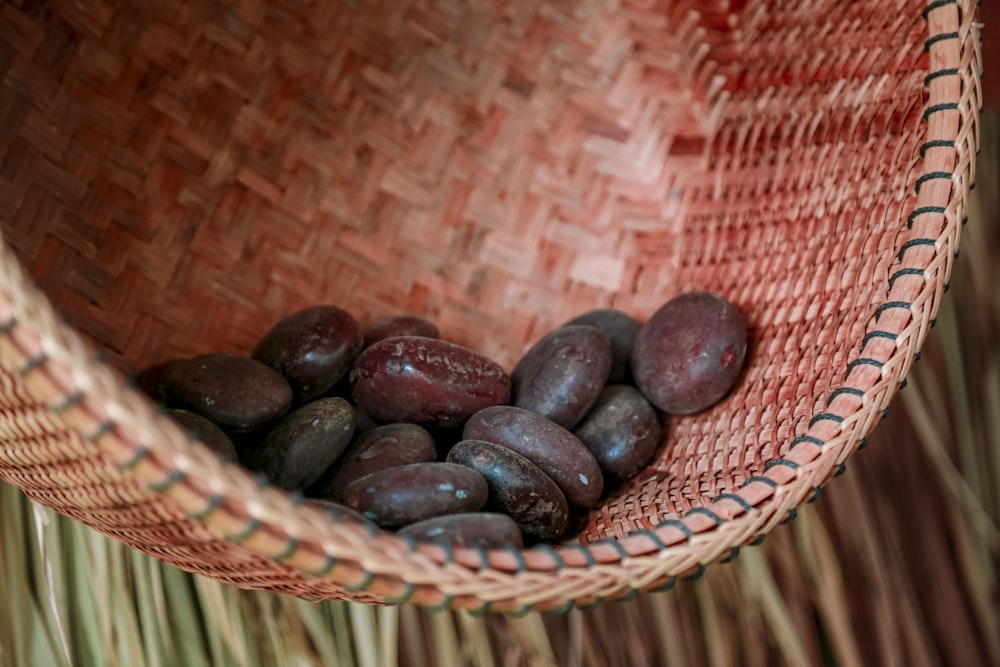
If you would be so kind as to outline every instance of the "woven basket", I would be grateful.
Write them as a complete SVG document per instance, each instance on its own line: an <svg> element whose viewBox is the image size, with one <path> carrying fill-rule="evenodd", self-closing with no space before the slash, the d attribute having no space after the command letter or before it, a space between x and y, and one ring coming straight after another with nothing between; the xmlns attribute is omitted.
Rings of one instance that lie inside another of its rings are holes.
<svg viewBox="0 0 1000 667"><path fill-rule="evenodd" d="M875 426L919 352L947 285L973 178L981 89L978 27L972 0L883 0L780 2L749 0L304 1L14 0L0 9L0 216L4 241L0 262L0 475L33 499L170 564L236 585L308 597L502 611L562 610L667 587L753 544L815 497ZM420 545L331 519L206 452L126 382L128 372L163 359L212 351L245 352L280 317L317 302L342 305L364 321L389 314L420 313L437 322L444 336L511 365L543 332L586 310L613 305L643 319L671 296L695 288L722 292L750 322L752 352L738 389L723 403L698 416L675 418L654 463L594 511L574 540L554 547L488 551Z"/></svg>

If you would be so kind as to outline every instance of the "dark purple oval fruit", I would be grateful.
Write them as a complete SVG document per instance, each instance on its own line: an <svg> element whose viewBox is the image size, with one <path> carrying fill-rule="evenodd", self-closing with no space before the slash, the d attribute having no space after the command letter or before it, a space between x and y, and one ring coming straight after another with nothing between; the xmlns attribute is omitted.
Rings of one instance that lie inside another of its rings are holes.
<svg viewBox="0 0 1000 667"><path fill-rule="evenodd" d="M347 311L333 305L319 305L287 316L264 335L252 352L252 356L285 376L293 390L296 403L303 404L325 393L348 371L361 350L363 342L360 325Z"/></svg>
<svg viewBox="0 0 1000 667"><path fill-rule="evenodd" d="M612 351L609 339L601 330L589 325L568 325L552 331L532 346L516 365L511 374L513 402L515 406L535 412L566 428L572 428L583 418L607 382L612 361Z"/></svg>
<svg viewBox="0 0 1000 667"><path fill-rule="evenodd" d="M421 337L398 337L377 342L361 354L350 374L352 396L357 404L379 422L414 423L425 426L444 426L461 423L481 408L508 402L510 395L510 379L498 364L461 346L441 340Z"/></svg>
<svg viewBox="0 0 1000 667"><path fill-rule="evenodd" d="M433 438L427 430L415 424L389 424L376 427L357 436L347 452L342 458L334 475L320 495L342 502L344 492L348 485L355 480L378 471L409 464L431 462L437 460L437 452Z"/></svg>
<svg viewBox="0 0 1000 667"><path fill-rule="evenodd" d="M212 421L196 413L181 409L171 409L169 413L172 418L185 428L190 437L201 442L225 461L234 463L238 462L237 450L228 435Z"/></svg>
<svg viewBox="0 0 1000 667"><path fill-rule="evenodd" d="M206 417L229 432L246 432L259 428L284 415L291 406L292 392L283 376L257 360L244 356L225 354L207 354L191 359L179 360L171 364L164 372L162 393L165 403L170 407L188 410Z"/></svg>
<svg viewBox="0 0 1000 667"><path fill-rule="evenodd" d="M573 432L594 455L604 472L617 480L624 481L637 474L652 458L662 438L659 420L654 409L637 388L625 385L609 385L603 391L589 413Z"/></svg>
<svg viewBox="0 0 1000 667"><path fill-rule="evenodd" d="M384 527L396 527L447 514L478 511L486 503L489 488L482 475L470 468L450 463L433 462L412 464L383 470L355 480L345 490L344 503Z"/></svg>
<svg viewBox="0 0 1000 667"><path fill-rule="evenodd" d="M469 439L456 444L448 454L447 461L465 466L482 474L489 486L489 504L512 517L524 533L548 541L557 539L566 531L569 519L569 510L565 496L552 479L540 468L526 458L502 445L481 440Z"/></svg>
<svg viewBox="0 0 1000 667"><path fill-rule="evenodd" d="M288 415L270 429L259 446L259 451L254 457L253 468L265 474L272 483L287 490L303 490L317 480L341 455L349 445L354 429L354 414L352 406L341 397L319 399L309 403Z"/></svg>
<svg viewBox="0 0 1000 667"><path fill-rule="evenodd" d="M525 457L540 468L555 481L571 504L584 508L592 507L599 499L603 489L603 476L597 461L594 456L580 440L569 431L533 412L512 406L495 406L480 411L471 417L464 427L463 434L464 439L482 440L502 445Z"/></svg>
<svg viewBox="0 0 1000 667"><path fill-rule="evenodd" d="M688 292L671 299L653 314L640 331L633 354L632 367L637 386L654 406L666 412L676 414L691 414L707 409L719 401L732 389L742 369L747 347L747 329L743 317L733 305L717 294L706 292Z"/></svg>
<svg viewBox="0 0 1000 667"><path fill-rule="evenodd" d="M157 402L163 401L164 379L169 368L180 360L168 360L151 365L138 372L134 377L136 388L144 393Z"/></svg>
<svg viewBox="0 0 1000 667"><path fill-rule="evenodd" d="M612 352L612 363L608 378L608 383L624 383L630 375L630 362L636 338L640 329L640 324L623 311L611 308L594 310L583 314L569 321L565 325L589 325L600 329L609 339Z"/></svg>
<svg viewBox="0 0 1000 667"><path fill-rule="evenodd" d="M486 549L523 548L523 539L519 526L511 517L505 514L489 512L473 512L436 517L405 526L397 531L397 535L411 537L416 540L465 547L478 547Z"/></svg>
<svg viewBox="0 0 1000 667"><path fill-rule="evenodd" d="M417 336L435 339L439 337L439 330L435 324L421 317L406 315L383 318L373 323L366 328L364 334L364 346L368 347L376 342L389 338L405 336Z"/></svg>

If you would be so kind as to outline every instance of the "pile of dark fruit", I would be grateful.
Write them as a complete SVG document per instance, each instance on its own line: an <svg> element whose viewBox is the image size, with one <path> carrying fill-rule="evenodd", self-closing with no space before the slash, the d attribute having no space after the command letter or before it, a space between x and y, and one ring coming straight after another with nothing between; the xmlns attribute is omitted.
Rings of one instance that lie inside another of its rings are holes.
<svg viewBox="0 0 1000 667"><path fill-rule="evenodd" d="M439 338L436 325L412 315L385 319L364 330L349 313L333 305L316 306L284 318L262 338L250 356L211 354L159 363L137 375L137 383L194 436L224 458L263 475L276 486L301 494L340 519L371 522L417 539L491 548L524 546L525 542L557 541L569 533L575 518L598 503L611 489L637 474L650 462L663 438L667 414L692 414L714 405L730 391L741 372L747 345L746 326L738 311L724 298L708 292L688 292L668 301L642 326L620 310L604 309L586 313L544 336L529 349L509 375L493 360Z"/></svg>

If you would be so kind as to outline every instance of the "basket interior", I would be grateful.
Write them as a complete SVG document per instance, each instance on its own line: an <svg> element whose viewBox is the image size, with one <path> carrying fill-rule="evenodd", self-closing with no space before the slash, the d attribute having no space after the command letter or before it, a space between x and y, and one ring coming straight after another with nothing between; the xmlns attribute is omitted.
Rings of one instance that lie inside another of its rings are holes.
<svg viewBox="0 0 1000 667"><path fill-rule="evenodd" d="M211 351L245 352L281 316L316 303L337 303L365 322L387 314L418 313L437 322L444 337L494 357L507 368L542 334L584 310L614 305L642 320L671 296L691 288L718 291L740 307L751 327L751 353L743 381L724 403L696 417L676 418L654 464L592 513L581 540L648 527L736 488L799 435L840 380L884 291L920 155L926 29L919 3L872 0L838 3L540 1L524 2L155 2L11 3L0 12L3 81L0 150L0 211L4 237L60 312L126 373L162 359Z"/></svg>

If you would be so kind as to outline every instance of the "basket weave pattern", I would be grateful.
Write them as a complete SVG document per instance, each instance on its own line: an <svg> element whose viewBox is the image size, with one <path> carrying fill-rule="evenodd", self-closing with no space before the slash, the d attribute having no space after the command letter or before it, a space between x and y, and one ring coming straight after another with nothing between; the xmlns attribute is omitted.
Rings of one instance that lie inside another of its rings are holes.
<svg viewBox="0 0 1000 667"><path fill-rule="evenodd" d="M481 610L569 609L672 584L758 540L819 492L869 434L901 383L934 319L957 248L976 153L981 63L972 1L844 3L540 1L534 2L108 2L8 2L0 10L0 223L0 476L42 503L163 560L236 585L320 598L441 605ZM205 453L123 381L121 372L174 356L217 350L245 352L281 315L318 302L338 303L365 319L402 312L425 314L450 338L496 358L508 367L541 334L585 309L613 305L643 319L670 296L691 288L718 290L746 313L753 341L745 376L731 398L703 415L675 419L654 464L592 512L575 541L556 548L485 552L414 544L326 518Z"/></svg>

